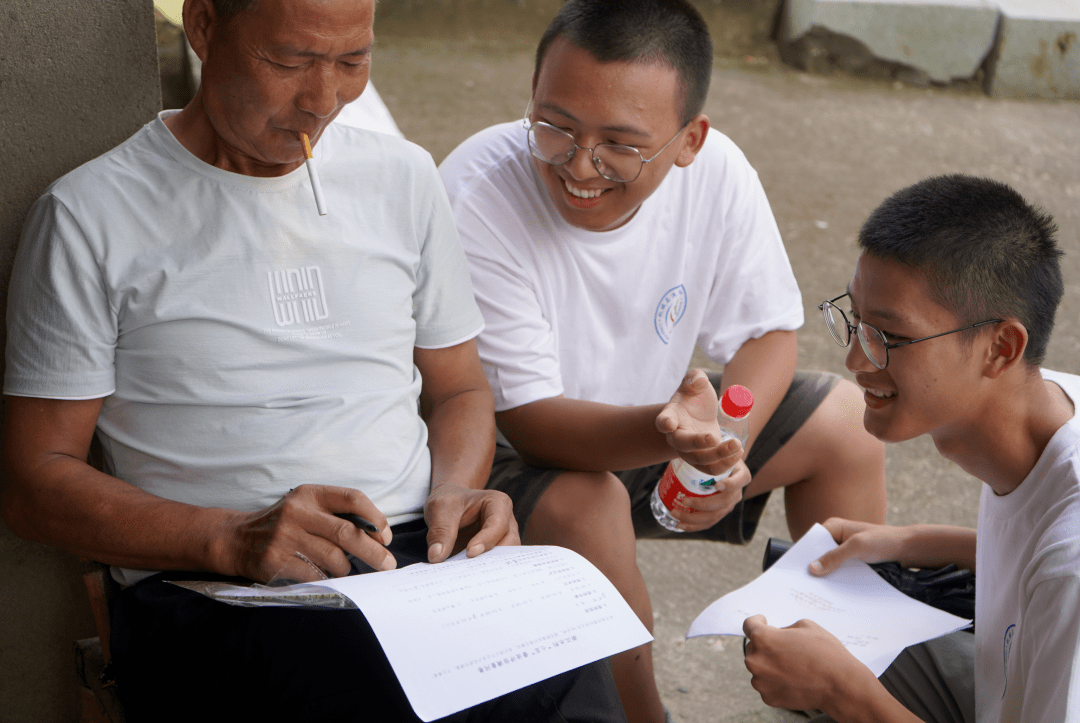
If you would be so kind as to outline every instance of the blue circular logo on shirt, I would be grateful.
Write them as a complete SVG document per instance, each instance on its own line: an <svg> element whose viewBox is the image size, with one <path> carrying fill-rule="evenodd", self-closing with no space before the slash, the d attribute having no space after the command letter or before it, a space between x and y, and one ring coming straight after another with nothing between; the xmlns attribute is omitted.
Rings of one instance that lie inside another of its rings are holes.
<svg viewBox="0 0 1080 723"><path fill-rule="evenodd" d="M657 305L654 316L654 327L661 341L666 345L670 342L672 331L684 314L687 306L687 293L684 286L680 284L667 291L662 297Z"/></svg>

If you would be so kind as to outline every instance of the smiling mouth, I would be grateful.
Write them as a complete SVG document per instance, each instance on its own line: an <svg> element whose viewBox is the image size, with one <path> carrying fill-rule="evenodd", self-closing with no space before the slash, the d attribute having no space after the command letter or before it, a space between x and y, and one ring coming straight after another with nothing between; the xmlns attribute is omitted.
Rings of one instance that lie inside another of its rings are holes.
<svg viewBox="0 0 1080 723"><path fill-rule="evenodd" d="M892 398L896 396L896 392L892 391L887 391L878 389L864 388L864 391L875 398L884 399Z"/></svg>
<svg viewBox="0 0 1080 723"><path fill-rule="evenodd" d="M572 195L577 198L586 199L594 199L611 189L597 189L593 190L576 188L564 179L563 179L566 190Z"/></svg>

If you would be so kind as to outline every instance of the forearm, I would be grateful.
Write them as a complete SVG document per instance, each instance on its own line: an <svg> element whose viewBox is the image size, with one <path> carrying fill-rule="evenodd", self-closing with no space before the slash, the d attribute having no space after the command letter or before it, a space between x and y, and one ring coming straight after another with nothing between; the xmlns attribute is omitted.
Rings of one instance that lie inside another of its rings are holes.
<svg viewBox="0 0 1080 723"><path fill-rule="evenodd" d="M233 574L226 564L225 543L221 531L237 513L230 510L203 508L162 499L96 470L78 459L58 457L49 460L34 469L32 478L8 465L8 476L2 496L3 517L12 530L21 537L51 545L104 563L137 569L197 569Z"/></svg>
<svg viewBox="0 0 1080 723"><path fill-rule="evenodd" d="M444 484L452 484L473 489L483 489L488 481L495 445L495 429L492 398L489 390L479 389L460 393L440 403L431 410L427 417L429 436L428 444L432 460L432 490Z"/></svg>
<svg viewBox="0 0 1080 723"><path fill-rule="evenodd" d="M624 407L558 397L538 401L496 414L501 431L526 461L536 465L584 471L616 471L636 468L671 460L677 454L656 427L656 417L664 406L660 404L637 407Z"/></svg>
<svg viewBox="0 0 1080 723"><path fill-rule="evenodd" d="M954 562L958 567L974 571L976 562L976 529L944 525L918 524L904 528L905 536L902 546L902 556L899 562L906 567L923 568L937 568Z"/></svg>
<svg viewBox="0 0 1080 723"><path fill-rule="evenodd" d="M725 367L723 373L723 385L725 389L733 384L739 384L751 390L754 398L754 405L749 417L750 433L745 448L749 450L757 436L776 410L790 386L795 371L797 359L797 341L795 331L773 331L757 339L747 340Z"/></svg>
<svg viewBox="0 0 1080 723"><path fill-rule="evenodd" d="M907 709L889 693L879 681L868 674L864 681L861 677L858 681L846 680L844 688L834 692L821 709L839 723L920 723L920 719Z"/></svg>

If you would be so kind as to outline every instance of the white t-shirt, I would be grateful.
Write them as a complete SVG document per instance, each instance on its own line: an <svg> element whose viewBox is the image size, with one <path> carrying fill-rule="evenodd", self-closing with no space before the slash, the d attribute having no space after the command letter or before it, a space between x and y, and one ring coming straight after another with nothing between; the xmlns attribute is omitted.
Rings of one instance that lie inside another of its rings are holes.
<svg viewBox="0 0 1080 723"><path fill-rule="evenodd" d="M16 259L8 309L6 394L63 399L105 398L97 427L110 473L158 496L198 505L250 511L263 508L302 482L361 488L394 524L418 516L431 485L427 430L416 409L422 381L413 363L414 347L443 348L474 337L482 327L445 194L428 153L395 137L330 124L315 151L329 215L319 217L305 167L278 178L254 178L217 169L192 156L162 123L167 111L123 144L55 182L32 209Z"/></svg>
<svg viewBox="0 0 1080 723"><path fill-rule="evenodd" d="M980 505L977 540L976 631L976 719L982 723L1053 723L1061 721L1080 721L1080 413L1058 430L1029 474L1015 491L1000 497L984 484ZM1043 377L1060 385L1080 411L1080 376L1043 370Z"/></svg>
<svg viewBox="0 0 1080 723"><path fill-rule="evenodd" d="M711 358L725 364L746 341L774 330L796 330L803 322L801 297L775 222L757 174L731 140L711 129L700 154L688 168L674 168L628 223L611 231L595 232L578 229L563 221L533 166L521 121L490 127L462 143L440 165L486 326L477 342L499 411L558 395L618 405L640 405L667 401L685 374L697 342Z"/></svg>

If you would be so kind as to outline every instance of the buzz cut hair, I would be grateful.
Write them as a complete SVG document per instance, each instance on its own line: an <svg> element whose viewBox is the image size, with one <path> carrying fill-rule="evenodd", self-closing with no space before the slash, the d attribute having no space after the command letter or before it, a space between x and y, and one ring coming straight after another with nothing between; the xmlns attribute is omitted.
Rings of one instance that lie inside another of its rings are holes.
<svg viewBox="0 0 1080 723"><path fill-rule="evenodd" d="M702 111L710 83L713 57L712 44L707 24L698 10L687 0L568 0L553 19L540 40L536 53L534 72L538 78L543 60L551 44L558 38L564 38L571 44L588 52L600 62L626 62L660 64L674 69L679 77L679 99L681 107L676 109L683 126Z"/></svg>
<svg viewBox="0 0 1080 723"><path fill-rule="evenodd" d="M865 253L917 269L925 274L933 300L956 316L965 325L996 318L1019 320L1030 335L1023 357L1030 368L1037 368L1043 362L1064 287L1060 265L1061 251L1056 242L1057 225L1048 213L1026 202L1020 194L1002 182L959 174L931 177L893 194L870 215L859 232L858 245ZM985 327L962 332L971 343Z"/></svg>

